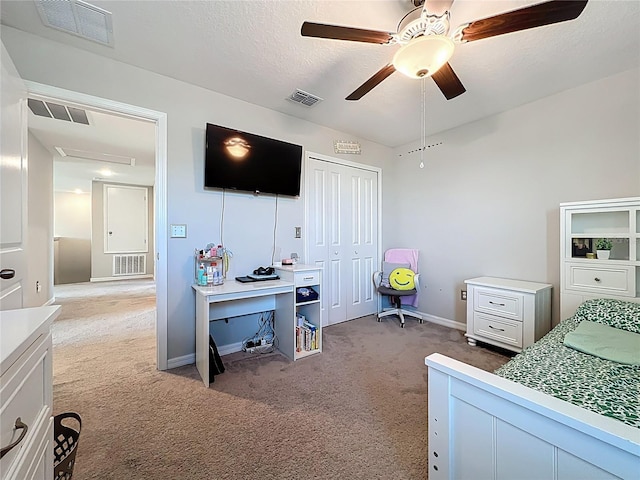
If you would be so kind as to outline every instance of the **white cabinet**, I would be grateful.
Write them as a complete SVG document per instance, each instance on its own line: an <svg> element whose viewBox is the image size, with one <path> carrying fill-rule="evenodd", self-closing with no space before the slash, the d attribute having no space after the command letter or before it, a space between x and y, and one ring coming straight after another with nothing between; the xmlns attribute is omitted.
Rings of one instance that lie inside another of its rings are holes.
<svg viewBox="0 0 640 480"><path fill-rule="evenodd" d="M640 197L632 198L564 203L560 205L561 237L561 296L561 320L570 317L582 302L591 298L616 298L628 301L640 302ZM608 260L597 258L596 243L599 238L609 238L613 245Z"/></svg>
<svg viewBox="0 0 640 480"><path fill-rule="evenodd" d="M464 281L467 285L467 329L466 336L470 345L476 345L477 341L494 345L517 352L532 344L549 331L551 326L551 284L487 277L480 277Z"/></svg>
<svg viewBox="0 0 640 480"><path fill-rule="evenodd" d="M293 283L295 291L295 316L292 327L289 332L280 333L279 335L288 335L293 337L293 352L284 352L294 360L322 352L322 318L321 299L322 269L318 266L297 264L290 266L278 266L274 267L281 279ZM298 320L303 316L306 324ZM310 293L306 298L304 293ZM290 344L287 340L284 344Z"/></svg>
<svg viewBox="0 0 640 480"><path fill-rule="evenodd" d="M0 312L0 442L4 455L0 460L0 479L5 480L20 480L29 479L48 480L53 478L53 420L51 416L53 399L52 376L52 342L50 327L53 319L59 315L59 305Z"/></svg>

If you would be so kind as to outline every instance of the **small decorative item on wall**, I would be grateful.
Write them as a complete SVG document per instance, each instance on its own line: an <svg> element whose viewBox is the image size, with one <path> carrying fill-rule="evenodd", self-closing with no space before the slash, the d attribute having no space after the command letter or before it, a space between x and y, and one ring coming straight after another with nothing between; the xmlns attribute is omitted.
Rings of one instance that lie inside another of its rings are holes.
<svg viewBox="0 0 640 480"><path fill-rule="evenodd" d="M587 257L587 254L592 252L592 239L588 238L573 238L572 253L572 257Z"/></svg>
<svg viewBox="0 0 640 480"><path fill-rule="evenodd" d="M596 250L598 259L608 260L610 256L610 252L613 246L611 239L605 238L600 238L596 240Z"/></svg>
<svg viewBox="0 0 640 480"><path fill-rule="evenodd" d="M336 140L334 143L334 152L337 154L361 154L361 147L359 142L351 141L343 141Z"/></svg>

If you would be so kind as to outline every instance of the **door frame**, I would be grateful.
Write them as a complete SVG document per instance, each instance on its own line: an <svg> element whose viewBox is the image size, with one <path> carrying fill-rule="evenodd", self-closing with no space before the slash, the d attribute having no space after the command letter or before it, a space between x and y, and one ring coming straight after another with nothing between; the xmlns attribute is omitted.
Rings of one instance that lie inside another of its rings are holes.
<svg viewBox="0 0 640 480"><path fill-rule="evenodd" d="M156 337L157 369L162 370L168 370L168 304L168 291L167 272L168 268L167 201L167 114L162 112L95 96L25 80L28 95L32 95L51 100L57 100L74 104L78 106L96 110L101 110L107 113L144 119L154 122L156 126L155 151L155 165L154 210L155 214L154 229L155 267L154 271L156 288Z"/></svg>
<svg viewBox="0 0 640 480"><path fill-rule="evenodd" d="M377 174L377 217L378 226L376 234L378 263L380 263L382 259L382 168L316 153L308 151L305 151L305 157L303 174L304 176L304 226L305 230L304 241L304 255L305 263L309 259L309 243L310 239L308 234L310 226L309 198L310 184L310 180L308 176L310 158L343 166L351 167L373 172ZM323 280L328 281L328 280L323 273Z"/></svg>

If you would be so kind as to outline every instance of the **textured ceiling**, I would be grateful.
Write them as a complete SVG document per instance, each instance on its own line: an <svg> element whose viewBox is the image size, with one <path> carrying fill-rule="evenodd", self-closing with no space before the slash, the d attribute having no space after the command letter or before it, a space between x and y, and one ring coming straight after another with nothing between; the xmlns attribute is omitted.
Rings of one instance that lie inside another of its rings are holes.
<svg viewBox="0 0 640 480"><path fill-rule="evenodd" d="M396 72L359 101L349 102L343 99L389 61L398 47L301 37L300 28L304 20L395 32L400 19L413 7L410 0L347 1L318 0L194 1L113 1L95 0L91 3L112 12L115 46L110 48L43 26L32 0L4 1L0 5L3 24L213 90L240 99L393 147L420 139L421 99L420 81L409 79ZM450 63L467 89L465 94L447 102L431 80L427 80L427 135L442 131L640 65L640 2L636 0L591 0L580 17L572 21L458 45ZM455 0L451 10L452 30L460 24L540 2L510 0L492 1ZM297 87L325 99L313 107L307 108L285 100Z"/></svg>

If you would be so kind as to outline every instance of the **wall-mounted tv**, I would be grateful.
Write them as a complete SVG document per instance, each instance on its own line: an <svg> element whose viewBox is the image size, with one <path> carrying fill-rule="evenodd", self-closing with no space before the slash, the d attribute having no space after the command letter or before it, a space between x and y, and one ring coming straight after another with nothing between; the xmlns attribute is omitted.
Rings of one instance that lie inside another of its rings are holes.
<svg viewBox="0 0 640 480"><path fill-rule="evenodd" d="M302 153L301 146L237 130L211 124L206 124L205 170L205 187L230 189L260 193L268 193L292 196L298 196L300 192Z"/></svg>

